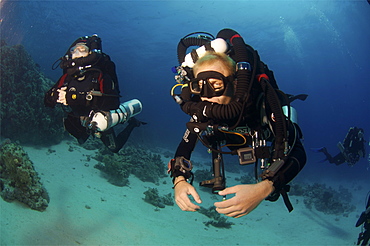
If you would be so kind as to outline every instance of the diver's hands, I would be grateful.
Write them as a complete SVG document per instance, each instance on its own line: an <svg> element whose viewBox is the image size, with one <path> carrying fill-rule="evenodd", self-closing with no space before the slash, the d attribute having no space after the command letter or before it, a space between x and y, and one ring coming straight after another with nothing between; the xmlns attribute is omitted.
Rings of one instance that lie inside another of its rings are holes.
<svg viewBox="0 0 370 246"><path fill-rule="evenodd" d="M66 91L67 87L61 87L61 88L57 90L59 94L58 93L58 97L57 102L65 105L68 105L66 98Z"/></svg>
<svg viewBox="0 0 370 246"><path fill-rule="evenodd" d="M195 202L199 203L203 203L202 202L198 194L193 186L187 182L183 176L180 176L176 178L174 183L175 185L174 189L176 205L177 204L181 210L186 211L195 211L199 209L200 207L190 201L189 196L190 195L194 198Z"/></svg>
<svg viewBox="0 0 370 246"><path fill-rule="evenodd" d="M274 191L273 182L268 180L265 180L256 184L238 185L231 187L225 189L217 193L222 196L236 193L235 196L227 200L219 202L215 202L214 205L216 207L216 211L227 216L237 218L246 215L255 209L268 195Z"/></svg>

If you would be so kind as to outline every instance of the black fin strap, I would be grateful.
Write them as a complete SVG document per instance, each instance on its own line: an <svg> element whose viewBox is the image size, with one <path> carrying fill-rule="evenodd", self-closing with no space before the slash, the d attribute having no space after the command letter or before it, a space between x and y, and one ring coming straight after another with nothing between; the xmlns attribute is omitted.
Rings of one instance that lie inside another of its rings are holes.
<svg viewBox="0 0 370 246"><path fill-rule="evenodd" d="M266 200L273 202L277 201L280 195L280 193L283 198L284 203L290 213L293 209L293 207L291 203L289 198L288 193L290 190L290 185L285 185L284 187L279 189L280 190L276 190L265 199Z"/></svg>
<svg viewBox="0 0 370 246"><path fill-rule="evenodd" d="M291 203L288 195L286 190L284 188L280 190L280 194L282 195L284 203L290 213L293 209L293 207ZM289 188L290 190L290 186L287 185Z"/></svg>
<svg viewBox="0 0 370 246"><path fill-rule="evenodd" d="M273 186L275 187L275 191L266 198L266 200L272 201L276 201L279 197L280 193L282 195L284 203L290 213L293 209L293 207L289 199L287 192L289 192L290 188L290 186L286 184L285 183L284 175L285 171L289 169L292 164L292 162L291 162L283 169L277 174L277 173L284 164L286 162L282 160L279 160L275 162L270 167L261 174L262 180L268 179L269 180L273 182Z"/></svg>

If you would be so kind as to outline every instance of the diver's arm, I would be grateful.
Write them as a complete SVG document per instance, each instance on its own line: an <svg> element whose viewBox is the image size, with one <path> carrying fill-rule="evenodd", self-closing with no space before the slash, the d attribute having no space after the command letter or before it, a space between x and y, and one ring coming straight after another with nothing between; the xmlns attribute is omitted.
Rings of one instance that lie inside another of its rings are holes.
<svg viewBox="0 0 370 246"><path fill-rule="evenodd" d="M192 165L190 160L191 154L196 144L197 138L197 134L191 134L189 130L187 129L179 145L175 154L174 158L169 161L168 166L168 172L174 184L176 180L179 176L183 176L186 181L190 179L190 183L192 183L193 177L192 169Z"/></svg>
<svg viewBox="0 0 370 246"><path fill-rule="evenodd" d="M197 141L197 135L192 133L187 129L179 145L175 154L175 158L169 162L169 172L171 173L171 177L173 177L173 183L174 195L176 203L182 211L197 211L200 207L189 199L189 196L192 196L194 200L198 204L202 202L196 190L191 183L193 182L191 180L189 184L188 180L192 175L191 170L184 173L180 171L175 169L173 165L177 158L181 159L182 158L189 160L192 152L193 151Z"/></svg>
<svg viewBox="0 0 370 246"><path fill-rule="evenodd" d="M282 174L283 178L284 181L282 185L284 185L288 183L295 178L296 175L302 170L305 165L306 161L306 154L303 146L300 140L298 139L297 138L296 143L291 152L286 162L287 169L285 171L283 166L283 169L284 173Z"/></svg>
<svg viewBox="0 0 370 246"><path fill-rule="evenodd" d="M190 160L192 151L194 150L197 140L197 135L192 133L187 129L186 130L180 143L178 146L178 147L175 154L175 158L178 157L182 156L189 160Z"/></svg>
<svg viewBox="0 0 370 246"><path fill-rule="evenodd" d="M250 184L238 185L226 188L218 193L219 195L224 196L232 194L235 195L229 199L219 202L214 203L215 208L216 206L216 211L227 216L231 217L238 218L247 214L254 210L265 198L271 194L274 190L273 182L268 180L264 180L256 184Z"/></svg>
<svg viewBox="0 0 370 246"><path fill-rule="evenodd" d="M189 196L192 196L195 202L199 204L202 203L202 202L199 195L196 190L191 184L187 182L183 176L179 176L175 178L174 183L174 195L176 203L182 211L195 211L199 209L200 207L189 199Z"/></svg>
<svg viewBox="0 0 370 246"><path fill-rule="evenodd" d="M274 195L275 194L279 194L282 189L287 184L302 170L305 165L306 161L306 153L300 139L299 133L295 137L295 143L291 151L285 160L281 168L275 173L269 173L268 168L262 175L262 179L267 179L273 181L273 186L274 184L275 189L274 193L270 196L269 200L274 201L279 197ZM294 134L290 134L290 136L294 136Z"/></svg>

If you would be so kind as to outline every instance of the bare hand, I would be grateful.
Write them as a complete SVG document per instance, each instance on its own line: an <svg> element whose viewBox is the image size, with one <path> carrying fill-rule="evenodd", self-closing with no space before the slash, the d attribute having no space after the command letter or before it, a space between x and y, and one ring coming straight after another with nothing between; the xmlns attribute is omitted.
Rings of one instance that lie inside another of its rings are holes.
<svg viewBox="0 0 370 246"><path fill-rule="evenodd" d="M200 207L190 201L189 196L190 195L194 198L195 202L199 203L203 203L202 202L198 194L193 186L184 180L179 180L179 178L184 178L182 177L178 177L175 181L175 185L177 182L177 184L174 189L175 191L175 200L180 209L184 211L195 211L199 209Z"/></svg>
<svg viewBox="0 0 370 246"><path fill-rule="evenodd" d="M57 90L59 94L58 93L58 98L57 102L60 103L65 104L63 105L68 105L66 99L66 91L67 87L61 87L61 88Z"/></svg>
<svg viewBox="0 0 370 246"><path fill-rule="evenodd" d="M214 205L216 207L216 211L227 216L237 218L246 215L255 209L274 189L271 181L266 180L256 184L238 185L224 189L217 194L223 196L231 194L235 194L235 196L227 200L220 202L215 202Z"/></svg>

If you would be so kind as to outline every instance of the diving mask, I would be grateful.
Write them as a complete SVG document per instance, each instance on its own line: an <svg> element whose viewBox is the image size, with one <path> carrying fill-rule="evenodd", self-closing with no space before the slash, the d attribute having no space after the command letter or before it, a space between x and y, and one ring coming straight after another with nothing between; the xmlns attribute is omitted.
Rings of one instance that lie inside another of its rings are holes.
<svg viewBox="0 0 370 246"><path fill-rule="evenodd" d="M230 76L226 77L222 74L218 72L214 71L205 71L200 73L199 73L196 78L191 80L189 83L190 90L192 94L197 95L201 95L199 96L210 98L219 96L223 95L228 84L233 81L233 76Z"/></svg>
<svg viewBox="0 0 370 246"><path fill-rule="evenodd" d="M72 55L72 59L83 57L85 57L89 55L89 48L87 47L85 43L78 43L70 49L71 55Z"/></svg>

